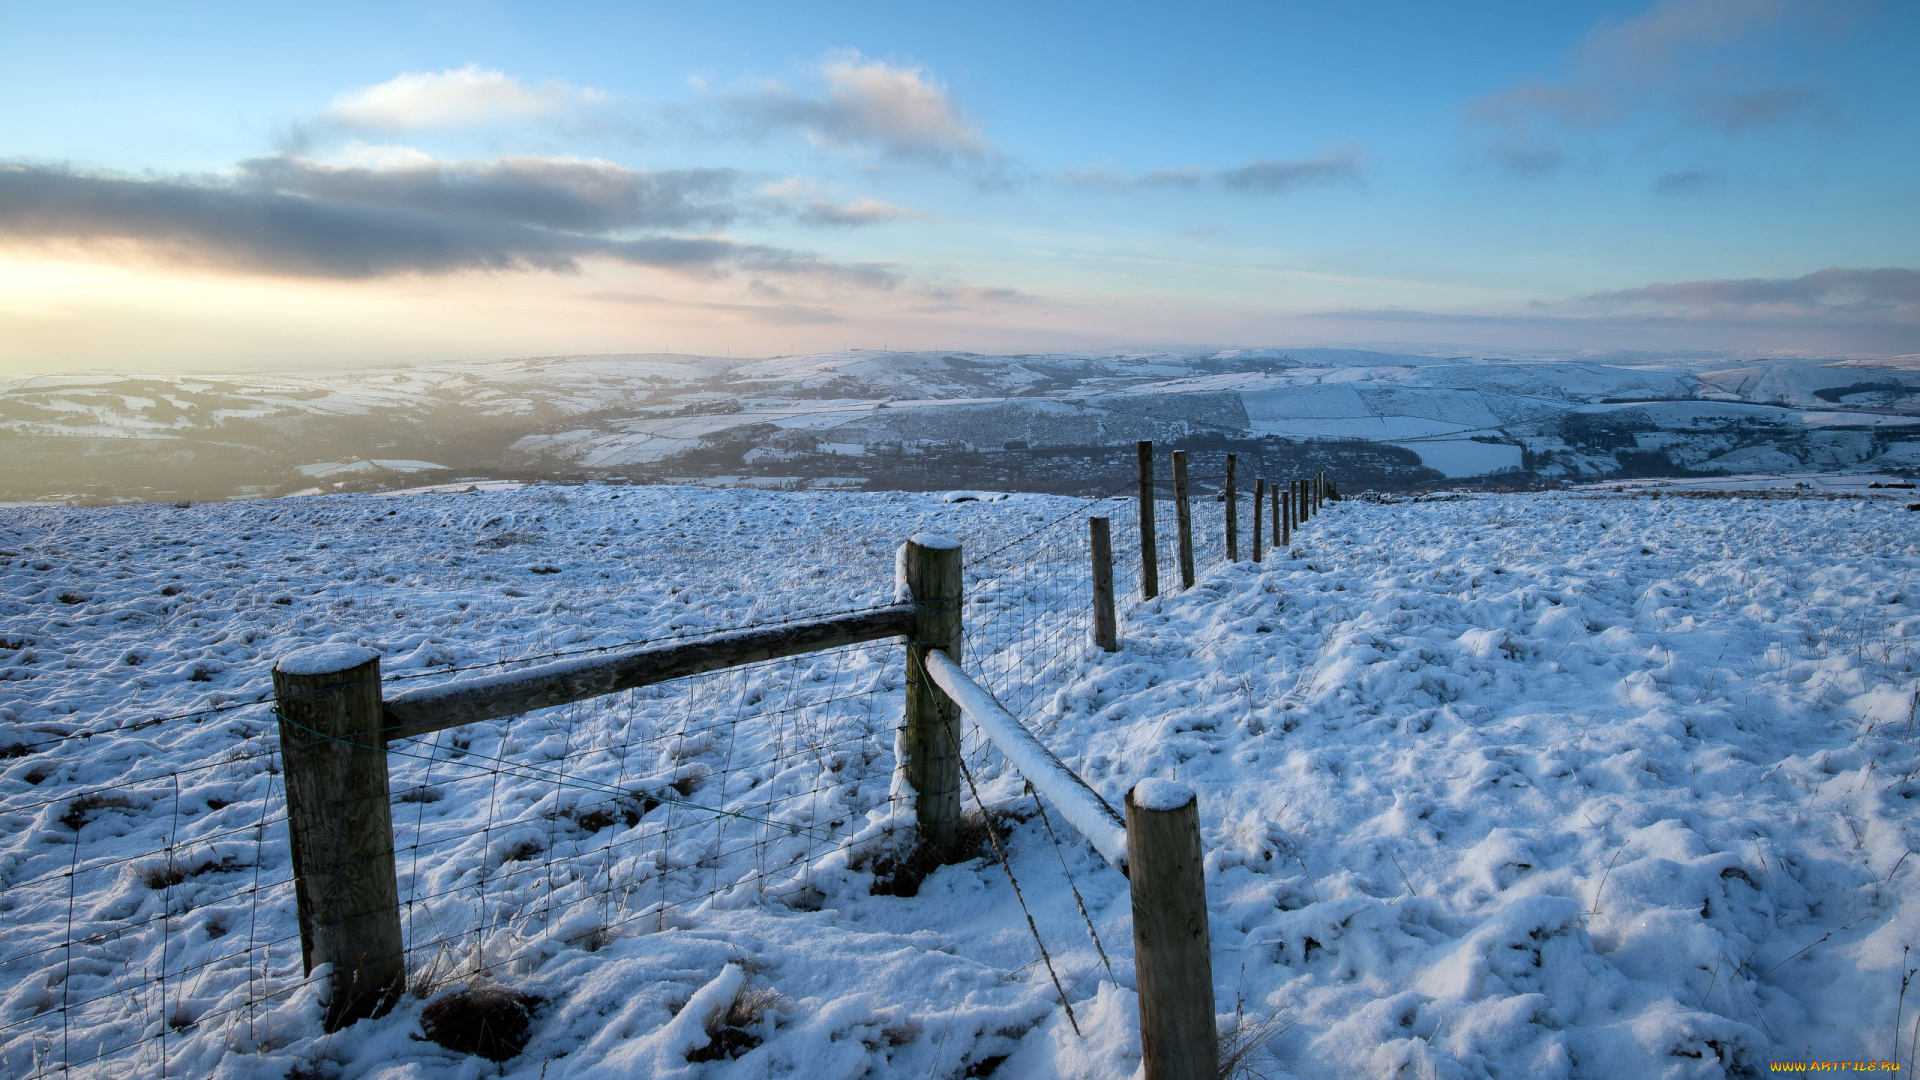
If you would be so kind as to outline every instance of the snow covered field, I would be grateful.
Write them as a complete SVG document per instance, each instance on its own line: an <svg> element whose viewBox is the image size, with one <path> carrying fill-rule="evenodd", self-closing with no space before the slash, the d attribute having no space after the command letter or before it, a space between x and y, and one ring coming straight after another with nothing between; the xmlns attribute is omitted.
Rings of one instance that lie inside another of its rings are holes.
<svg viewBox="0 0 1920 1080"><path fill-rule="evenodd" d="M273 658L321 640L367 643L397 676L890 601L896 543L922 529L959 537L977 557L1076 507L1039 495L947 504L938 495L781 493L655 487L261 501L195 506L0 509L0 747L12 746L0 786L0 1076L34 1076L124 1041L135 1046L80 1073L251 1077L956 1076L1000 1060L995 1076L1128 1077L1138 1068L1126 882L1073 836L1056 849L1015 774L986 755L970 759L988 805L1015 812L1007 849L1084 1037L1073 1033L1001 868L988 859L938 869L912 896L871 895L875 854L902 812L888 784L899 695L897 649L779 671L779 688L859 686L858 707L813 698L812 765L730 766L769 737L741 722L749 747L634 742L629 730L706 707L771 717L743 685L494 722L395 762L396 836L427 851L402 876L432 918L481 918L431 982L443 993L480 957L501 985L540 997L525 1054L500 1066L419 1039L425 1000L327 1037L299 975L285 842L264 705L84 738L66 737L263 695ZM1717 1076L1764 1072L1767 1060L1892 1058L1903 946L1918 943L1915 696L1920 542L1903 500L1638 497L1602 492L1334 505L1281 558L1212 568L1194 590L1125 611L1119 654L1067 649L1072 674L1025 715L1044 741L1113 803L1142 777L1178 778L1200 790L1221 1019L1271 1036L1254 1069L1268 1077ZM674 805L589 829L585 794L613 791L619 781L693 779L690 804L773 807L776 791L806 792L809 802L762 813L750 852L691 826L674 845ZM1005 559L976 577L967 618L982 626L1074 575L1021 573ZM555 907L625 873L628 882L718 881L697 904ZM746 989L766 989L743 1056L708 1060L705 1021ZM782 870L767 821L807 831L806 865ZM459 759L521 762L483 783L460 777ZM1113 962L1109 977L1066 884L1069 873ZM579 762L579 787L528 770L548 761ZM1078 548L1009 548L1078 568ZM172 843L186 868L148 857ZM126 798L85 801L108 784Z"/></svg>

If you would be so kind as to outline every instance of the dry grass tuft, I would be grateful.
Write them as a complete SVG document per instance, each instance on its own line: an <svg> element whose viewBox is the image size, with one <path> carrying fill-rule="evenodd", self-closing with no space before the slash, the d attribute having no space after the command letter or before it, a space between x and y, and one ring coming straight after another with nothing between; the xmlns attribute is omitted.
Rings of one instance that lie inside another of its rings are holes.
<svg viewBox="0 0 1920 1080"><path fill-rule="evenodd" d="M1219 1080L1264 1080L1266 1074L1255 1067L1258 1062L1273 1059L1269 1048L1272 1042L1296 1023L1296 1017L1284 1012L1278 1012L1262 1018L1237 1012L1233 1026L1219 1036Z"/></svg>
<svg viewBox="0 0 1920 1080"><path fill-rule="evenodd" d="M719 1010L705 1023L710 1042L689 1052L686 1058L689 1062L702 1062L738 1058L764 1042L770 1018L788 1005L785 997L767 985L756 987L749 984L742 986L725 1010Z"/></svg>
<svg viewBox="0 0 1920 1080"><path fill-rule="evenodd" d="M138 866L134 872L139 880L150 889L159 890L179 885L189 879L203 874L217 872L231 872L244 866L236 856L231 855L218 859L208 857L196 862L180 860L170 860L157 864Z"/></svg>

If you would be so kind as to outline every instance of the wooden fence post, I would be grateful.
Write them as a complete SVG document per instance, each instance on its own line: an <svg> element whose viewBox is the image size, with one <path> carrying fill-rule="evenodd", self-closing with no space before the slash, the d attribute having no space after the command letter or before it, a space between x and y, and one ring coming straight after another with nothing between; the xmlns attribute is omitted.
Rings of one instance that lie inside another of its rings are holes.
<svg viewBox="0 0 1920 1080"><path fill-rule="evenodd" d="M333 1032L358 1019L382 1014L397 1001L405 985L404 946L399 912L378 654L365 648L335 644L304 648L277 662L273 674L303 963L308 974L321 965L332 965L323 1026Z"/></svg>
<svg viewBox="0 0 1920 1080"><path fill-rule="evenodd" d="M1252 559L1256 562L1262 561L1263 519L1266 501L1266 479L1256 478L1252 518Z"/></svg>
<svg viewBox="0 0 1920 1080"><path fill-rule="evenodd" d="M1197 798L1190 787L1171 781L1151 779L1140 782L1126 797L1126 829L1144 1070L1147 1080L1217 1080L1219 1069L1210 943Z"/></svg>
<svg viewBox="0 0 1920 1080"><path fill-rule="evenodd" d="M1187 451L1173 451L1172 456L1178 538L1178 556L1183 589L1189 589L1194 585L1196 577L1193 544L1192 522L1189 494L1187 456Z"/></svg>
<svg viewBox="0 0 1920 1080"><path fill-rule="evenodd" d="M1152 441L1137 442L1138 466L1138 485L1140 550L1143 599L1152 599L1159 594L1159 584L1155 522L1155 497Z"/></svg>
<svg viewBox="0 0 1920 1080"><path fill-rule="evenodd" d="M904 565L907 588L915 609L907 653L907 692L904 717L906 732L906 777L916 793L916 813L922 842L944 852L955 843L960 819L959 708L925 673L925 651L938 647L959 664L962 644L962 545L944 536L917 534L906 543Z"/></svg>
<svg viewBox="0 0 1920 1080"><path fill-rule="evenodd" d="M1229 453L1226 457L1226 468L1224 501L1225 505L1225 539L1228 563L1238 563L1237 467L1237 455Z"/></svg>
<svg viewBox="0 0 1920 1080"><path fill-rule="evenodd" d="M1299 522L1303 525L1312 517L1312 509L1308 489L1308 482L1302 479L1295 482L1296 494L1299 504Z"/></svg>
<svg viewBox="0 0 1920 1080"><path fill-rule="evenodd" d="M1273 502L1274 530L1277 537L1277 546L1284 548L1290 547L1293 522L1293 510L1290 497L1283 497L1280 485L1276 482L1272 494Z"/></svg>
<svg viewBox="0 0 1920 1080"><path fill-rule="evenodd" d="M1117 632L1109 519L1104 517L1089 518L1093 585L1095 643L1105 651L1116 652L1119 648Z"/></svg>

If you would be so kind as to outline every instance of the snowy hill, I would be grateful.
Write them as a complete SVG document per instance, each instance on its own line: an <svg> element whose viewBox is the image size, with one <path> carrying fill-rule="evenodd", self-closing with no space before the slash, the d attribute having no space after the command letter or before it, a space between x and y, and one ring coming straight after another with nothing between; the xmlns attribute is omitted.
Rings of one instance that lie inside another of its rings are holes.
<svg viewBox="0 0 1920 1080"><path fill-rule="evenodd" d="M1262 475L1294 475L1330 467L1362 488L1390 489L1491 474L1543 479L1596 479L1677 474L1909 469L1920 455L1920 371L1901 361L1614 362L1451 358L1309 348L1187 354L994 356L860 351L754 360L657 354L559 357L263 378L118 379L100 376L16 380L0 388L0 498L199 499L289 492L311 486L299 471L398 459L439 463L452 475L523 479L777 477L793 488L830 483L921 490L968 486L1087 493L1124 480L1129 445L1140 438L1182 446L1209 458L1236 451ZM341 475L326 490L406 487L404 477Z"/></svg>
<svg viewBox="0 0 1920 1080"><path fill-rule="evenodd" d="M1901 499L1636 498L1596 492L1336 504L1265 564L1215 565L1194 589L1124 610L1120 653L1054 640L1044 651L1067 675L1020 710L1042 740L1112 802L1143 777L1176 777L1200 791L1220 1022L1273 1020L1263 1076L1716 1076L1757 1074L1770 1059L1890 1059L1904 946L1920 936L1914 730L1920 543ZM916 529L955 535L977 559L1087 505L1051 495L949 503L934 495L715 491L664 486L0 511L0 747L11 747L0 777L0 1075L35 1076L114 1044L133 1048L73 1075L339 1076L494 1075L493 1065L420 1038L428 1007L460 984L474 953L416 954L418 998L330 1037L300 980L270 716L258 705L273 659L315 641L363 642L398 676L891 600L894 545ZM861 652L835 666L802 667L765 703L747 683L716 683L693 700L632 696L491 723L393 758L413 943L472 924L493 929L447 939L491 957L492 984L537 998L525 1051L499 1068L510 1077L712 1076L1129 1077L1137 1067L1126 882L1069 834L1057 852L1013 770L974 756L983 802L1010 815L1006 847L1085 1037L1072 1031L1007 881L988 857L939 868L910 896L885 894L871 851L889 817L898 660ZM764 877L778 838L728 846L664 806L589 811L618 786L684 782L691 801L753 808L789 789L810 792L809 822L834 830L800 876ZM1015 609L1047 612L1049 581L1079 581L1083 551L1037 547L1037 571L1017 594L971 565L969 624ZM635 725L685 722L735 707L759 719L731 740L631 744ZM636 887L577 918L537 917L603 868L637 867ZM779 712L812 678L865 688L866 711ZM729 1058L697 1024L749 987L759 1008ZM662 910L645 890L712 881L706 900ZM1113 964L1110 978L1065 883L1071 880ZM756 755L778 735L797 760L763 770ZM213 705L214 715L132 726Z"/></svg>

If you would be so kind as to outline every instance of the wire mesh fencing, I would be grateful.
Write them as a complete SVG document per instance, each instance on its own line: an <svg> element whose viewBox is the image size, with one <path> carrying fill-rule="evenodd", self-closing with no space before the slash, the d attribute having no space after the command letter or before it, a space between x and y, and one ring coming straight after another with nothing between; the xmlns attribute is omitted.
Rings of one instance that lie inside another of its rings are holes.
<svg viewBox="0 0 1920 1080"><path fill-rule="evenodd" d="M965 666L1014 714L1031 720L1044 713L1046 700L1085 663L1094 649L1094 607L1089 518L1109 518L1116 609L1122 613L1120 632L1125 637L1125 612L1147 599L1137 485L1130 481L1037 523L1026 535L976 557L969 552L967 573ZM1189 477L1189 503L1196 575L1227 560L1225 475ZM1171 477L1156 478L1154 555L1161 596L1181 591L1176 504ZM1269 530L1270 503L1255 510L1253 484L1240 480L1237 501L1239 556L1251 559L1254 516L1261 515L1263 543Z"/></svg>
<svg viewBox="0 0 1920 1080"><path fill-rule="evenodd" d="M397 795L396 852L411 971L423 985L462 981L509 964L549 939L589 943L716 897L738 904L764 900L800 909L818 905L810 880L823 854L898 826L892 783L905 663L897 643L861 645L739 667L603 697L503 724L481 724L437 733L426 745L390 749ZM434 813L443 801L466 808L457 816Z"/></svg>
<svg viewBox="0 0 1920 1080"><path fill-rule="evenodd" d="M905 661L898 643L875 643L750 664L387 746L408 989L419 995L514 968L556 942L592 949L623 934L663 926L702 903L818 907L812 876L854 844L912 826L893 781ZM0 1076L204 1075L224 1054L269 1048L312 1021L286 1012L311 987L303 961L278 743L265 705L249 714L248 734L213 762L0 809L0 820L35 833L31 858L13 854L0 869L0 962Z"/></svg>
<svg viewBox="0 0 1920 1080"><path fill-rule="evenodd" d="M271 728L256 722L222 755L198 765L130 778L36 801L18 800L0 809L0 819L32 844L13 848L0 871L0 984L8 988L0 1021L0 1071L20 1077L123 1055L142 1068L164 1062L184 1030L203 1020L226 1021L260 998L276 936L273 916L291 897L291 873L285 862L285 817Z"/></svg>

